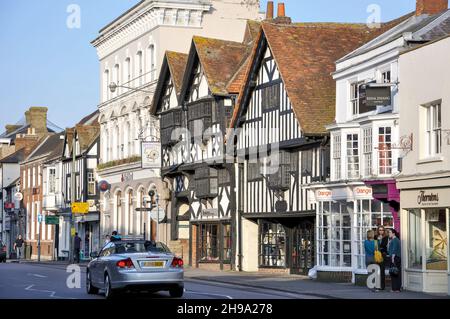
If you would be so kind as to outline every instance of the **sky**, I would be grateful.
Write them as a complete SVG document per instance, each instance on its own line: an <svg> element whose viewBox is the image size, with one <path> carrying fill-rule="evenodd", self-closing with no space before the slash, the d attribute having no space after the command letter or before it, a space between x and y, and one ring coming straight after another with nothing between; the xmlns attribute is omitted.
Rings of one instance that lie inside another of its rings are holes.
<svg viewBox="0 0 450 319"><path fill-rule="evenodd" d="M99 64L96 51L90 43L97 35L100 29L139 1L132 0L0 0L0 133L6 124L14 124L21 120L25 111L31 106L45 106L49 108L48 119L62 128L71 127L82 118L96 109L99 102ZM366 22L371 13L367 11L374 3L380 10L381 21L389 21L414 10L416 0L284 0L286 7L286 14L296 22ZM265 11L267 0L261 0L261 9ZM80 13L77 20L76 12Z"/></svg>

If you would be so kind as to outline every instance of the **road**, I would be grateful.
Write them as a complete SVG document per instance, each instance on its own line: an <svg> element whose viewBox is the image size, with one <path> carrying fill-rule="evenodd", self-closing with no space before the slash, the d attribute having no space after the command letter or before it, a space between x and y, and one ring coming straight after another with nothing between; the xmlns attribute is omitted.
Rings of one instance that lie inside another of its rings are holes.
<svg viewBox="0 0 450 319"><path fill-rule="evenodd" d="M31 263L8 263L6 264L0 264L0 299L104 299L103 290L97 295L88 295L85 291L85 268L81 266L81 280L77 285L76 280L69 280L69 285L79 287L69 287L67 283L68 279L71 274L65 265L35 264ZM261 300L268 299L310 299L315 297L305 295L289 293L257 288L251 288L234 284L230 284L214 283L201 280L191 280L187 279L185 282L185 293L182 299L257 299ZM140 293L126 294L121 298L146 299L171 298L167 292L162 292L153 294L145 293Z"/></svg>

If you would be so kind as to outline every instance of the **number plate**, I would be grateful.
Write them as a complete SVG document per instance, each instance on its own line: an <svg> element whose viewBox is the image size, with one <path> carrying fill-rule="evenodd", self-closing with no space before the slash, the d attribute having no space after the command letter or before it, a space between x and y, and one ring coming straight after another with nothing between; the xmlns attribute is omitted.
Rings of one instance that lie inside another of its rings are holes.
<svg viewBox="0 0 450 319"><path fill-rule="evenodd" d="M165 262L163 261L144 261L146 262L141 262L141 267L146 268L160 268L164 267Z"/></svg>

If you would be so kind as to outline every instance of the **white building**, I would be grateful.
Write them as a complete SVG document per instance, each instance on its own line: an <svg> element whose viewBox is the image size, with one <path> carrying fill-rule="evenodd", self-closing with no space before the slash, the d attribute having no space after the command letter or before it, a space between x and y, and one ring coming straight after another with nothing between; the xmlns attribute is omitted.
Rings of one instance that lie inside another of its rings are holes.
<svg viewBox="0 0 450 319"><path fill-rule="evenodd" d="M326 128L330 131L331 148L331 179L329 183L312 185L313 195L318 204L317 213L317 263L319 276L347 281L351 278L352 282L365 284L364 278L367 273L365 261L364 241L367 237L367 231L380 225L400 231L400 194L396 186L395 176L400 172L399 159L407 152L410 136L399 133L399 84L405 79L399 70L398 62L400 53L415 45L429 41L446 33L450 19L447 1L437 0L418 0L416 12L380 26L381 35L336 62L336 71L333 76L336 81L336 120Z"/></svg>
<svg viewBox="0 0 450 319"><path fill-rule="evenodd" d="M450 62L449 57L450 47L450 40L448 36L441 40L430 43L400 55L399 64L402 79L400 86L400 111L402 115L400 122L400 134L414 137L411 150L403 159L403 168L397 184L401 192L401 204L403 285L406 289L431 293L450 293L449 241L448 239L450 204Z"/></svg>
<svg viewBox="0 0 450 319"><path fill-rule="evenodd" d="M259 2L235 0L201 0L180 0L152 1L146 0L139 3L100 31L100 36L91 43L97 50L100 62L100 80L101 100L99 105L101 130L101 164L98 171L101 180L105 180L112 186L109 192L102 195L102 231L104 235L116 229L123 235L141 236L155 231L154 226L150 231L150 220L148 214L134 210L145 205L144 199L150 188L156 186L161 194L167 187L161 180L159 168L142 170L140 165L141 141L157 141L159 136L157 121L151 120L149 110L164 54L168 50L188 53L192 36L198 35L242 42L247 19L259 19ZM159 239L168 242L171 234L162 226ZM166 209L169 193L161 197L162 208ZM113 93L108 87L112 81L119 86Z"/></svg>

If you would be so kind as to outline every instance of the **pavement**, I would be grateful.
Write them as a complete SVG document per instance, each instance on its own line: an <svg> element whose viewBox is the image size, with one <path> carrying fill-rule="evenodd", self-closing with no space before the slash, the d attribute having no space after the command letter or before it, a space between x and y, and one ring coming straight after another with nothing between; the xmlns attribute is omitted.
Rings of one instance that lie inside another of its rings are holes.
<svg viewBox="0 0 450 319"><path fill-rule="evenodd" d="M185 267L185 279L191 286L187 286L186 293L192 292L191 296L203 297L210 296L219 298L220 295L223 299L248 298L265 299L269 298L296 299L450 299L449 296L442 294L429 294L407 291L400 293L391 293L388 286L385 291L378 292L374 292L364 287L360 287L349 283L329 283L312 280L307 277L298 275L278 274L271 274L255 272L213 271ZM59 268L65 270L69 262L55 261L57 262L47 261L38 262L25 260L20 262L20 264L32 266L46 266L50 268ZM78 265L83 269L88 263L84 262ZM11 264L15 261L9 261Z"/></svg>

